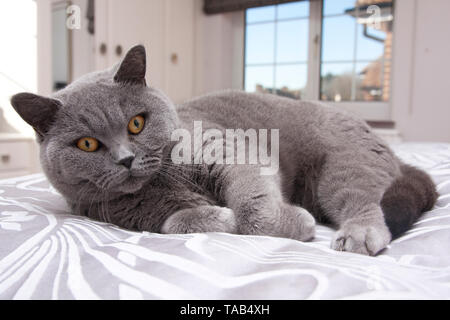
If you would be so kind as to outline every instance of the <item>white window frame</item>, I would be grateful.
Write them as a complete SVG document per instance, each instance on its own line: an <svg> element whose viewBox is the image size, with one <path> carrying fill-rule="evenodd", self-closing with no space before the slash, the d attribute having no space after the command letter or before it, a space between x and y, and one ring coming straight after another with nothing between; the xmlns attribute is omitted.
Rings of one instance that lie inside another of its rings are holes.
<svg viewBox="0 0 450 320"><path fill-rule="evenodd" d="M307 83L305 93L303 100L308 100L319 101L340 108L347 110L355 114L368 121L392 121L391 108L391 102L392 98L387 102L373 101L375 102L353 101L346 101L340 102L324 101L320 100L320 85L321 77L320 73L321 63L322 29L323 18L322 16L323 0L319 1L309 1L310 6L309 19L308 55L307 66L308 73L307 78ZM242 72L245 73L245 64ZM394 31L395 29L395 17L394 19ZM242 82L242 88L244 88L244 82ZM392 77L390 85L392 88ZM244 23L244 28L246 27L246 23ZM395 30L393 37L395 39Z"/></svg>

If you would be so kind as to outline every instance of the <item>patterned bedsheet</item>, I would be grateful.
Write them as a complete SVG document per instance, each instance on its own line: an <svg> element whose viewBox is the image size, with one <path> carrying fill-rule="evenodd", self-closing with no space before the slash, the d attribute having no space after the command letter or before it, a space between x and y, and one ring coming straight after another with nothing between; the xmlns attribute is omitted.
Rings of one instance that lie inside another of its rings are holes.
<svg viewBox="0 0 450 320"><path fill-rule="evenodd" d="M328 248L333 230L318 225L315 241L307 243L270 237L242 236L219 233L178 235L163 235L144 232L132 232L81 217L70 215L64 201L41 174L0 181L0 299L345 299L450 298L450 144L401 144L393 146L397 154L407 162L418 166L430 173L437 184L440 196L435 208L423 216L408 233L396 240L378 257L370 257L334 251Z"/></svg>

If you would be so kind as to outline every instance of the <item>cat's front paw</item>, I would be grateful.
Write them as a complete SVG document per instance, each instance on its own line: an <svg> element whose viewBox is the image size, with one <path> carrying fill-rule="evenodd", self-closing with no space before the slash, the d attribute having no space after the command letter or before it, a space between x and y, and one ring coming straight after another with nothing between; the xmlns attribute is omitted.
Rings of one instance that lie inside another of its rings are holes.
<svg viewBox="0 0 450 320"><path fill-rule="evenodd" d="M161 233L168 234L182 234L193 233L216 232L236 233L237 226L234 212L230 208L215 206L201 206L196 208L184 209L176 212L166 219L161 228Z"/></svg>
<svg viewBox="0 0 450 320"><path fill-rule="evenodd" d="M303 241L307 241L313 239L315 235L315 219L308 211L300 207L289 204L283 203L278 206L274 205L256 209L247 207L239 212L239 234L258 235L280 237Z"/></svg>
<svg viewBox="0 0 450 320"><path fill-rule="evenodd" d="M349 224L337 231L331 243L331 248L338 251L344 251L374 256L375 255L387 246L391 240L391 235L387 227L384 225L364 226L356 224Z"/></svg>
<svg viewBox="0 0 450 320"><path fill-rule="evenodd" d="M315 225L316 225L314 217L305 209L296 206L290 205L286 205L283 209L284 215L290 215L294 217L292 221L291 235L288 237L300 241L308 241L313 239L315 235Z"/></svg>

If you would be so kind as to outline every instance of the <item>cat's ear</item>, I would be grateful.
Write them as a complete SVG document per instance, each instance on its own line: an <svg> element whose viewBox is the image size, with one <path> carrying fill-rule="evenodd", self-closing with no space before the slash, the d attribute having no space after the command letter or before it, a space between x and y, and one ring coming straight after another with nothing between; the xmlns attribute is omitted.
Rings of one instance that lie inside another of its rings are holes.
<svg viewBox="0 0 450 320"><path fill-rule="evenodd" d="M61 103L57 100L40 96L32 93L20 93L15 95L11 99L11 104L16 111L22 118L26 122L32 126L39 135L44 136L50 128L55 119L57 112L61 106Z"/></svg>
<svg viewBox="0 0 450 320"><path fill-rule="evenodd" d="M146 52L144 46L138 45L130 49L127 53L125 57L122 61L118 70L114 77L114 82L146 85L145 77L146 69Z"/></svg>

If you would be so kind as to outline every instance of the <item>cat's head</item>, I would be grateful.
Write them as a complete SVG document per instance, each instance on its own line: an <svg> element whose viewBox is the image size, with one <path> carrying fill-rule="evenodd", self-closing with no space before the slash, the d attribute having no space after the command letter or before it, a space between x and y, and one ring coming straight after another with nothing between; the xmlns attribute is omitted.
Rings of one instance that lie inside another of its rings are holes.
<svg viewBox="0 0 450 320"><path fill-rule="evenodd" d="M134 46L127 54L121 63L111 69L86 75L49 98L29 93L21 93L12 97L11 104L23 119L35 129L40 147L41 164L50 182L70 201L77 202L87 195L91 198L132 193L139 189L161 165L163 154L170 143L171 132L176 128L178 120L174 106L163 93L146 85L145 77L146 65L146 55L144 46Z"/></svg>

